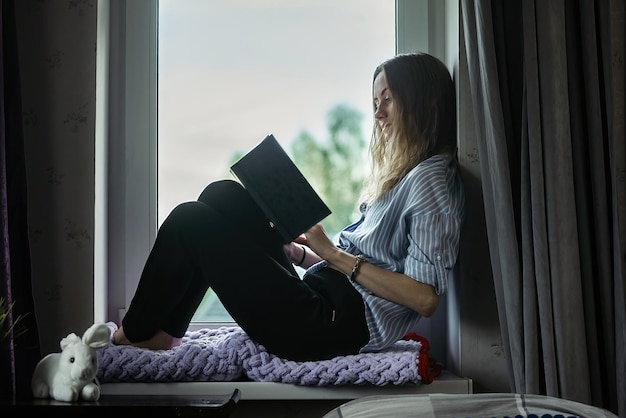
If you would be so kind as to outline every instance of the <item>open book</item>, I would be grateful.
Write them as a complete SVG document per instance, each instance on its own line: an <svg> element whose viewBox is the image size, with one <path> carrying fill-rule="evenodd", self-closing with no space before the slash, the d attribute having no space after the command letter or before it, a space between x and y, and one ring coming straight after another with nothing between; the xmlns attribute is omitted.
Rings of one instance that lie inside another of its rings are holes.
<svg viewBox="0 0 626 418"><path fill-rule="evenodd" d="M271 224L281 235L286 243L290 242L314 225L329 215L331 211L316 192L271 133L255 147L231 166L231 171L248 191L253 198L266 215Z"/></svg>

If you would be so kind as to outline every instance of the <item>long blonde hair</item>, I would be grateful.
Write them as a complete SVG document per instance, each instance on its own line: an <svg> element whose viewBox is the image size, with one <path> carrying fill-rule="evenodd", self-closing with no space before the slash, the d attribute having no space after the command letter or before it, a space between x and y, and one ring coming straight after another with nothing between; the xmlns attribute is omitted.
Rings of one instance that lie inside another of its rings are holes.
<svg viewBox="0 0 626 418"><path fill-rule="evenodd" d="M391 189L410 171L422 161L435 154L454 154L456 150L456 100L454 84L447 68L439 59L424 53L398 55L380 64L374 71L373 80L384 71L396 111L396 118L393 122L393 133L391 138L385 139L381 129L375 118L369 147L372 171L366 179L362 198L371 202L377 200Z"/></svg>

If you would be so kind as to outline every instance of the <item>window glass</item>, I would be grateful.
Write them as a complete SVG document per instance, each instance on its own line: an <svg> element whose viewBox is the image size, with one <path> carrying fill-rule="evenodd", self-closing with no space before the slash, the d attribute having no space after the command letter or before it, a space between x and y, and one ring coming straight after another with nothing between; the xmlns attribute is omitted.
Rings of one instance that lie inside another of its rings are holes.
<svg viewBox="0 0 626 418"><path fill-rule="evenodd" d="M354 216L357 186L367 168L362 163L371 128L371 76L376 65L395 53L395 1L353 0L159 0L158 60L158 213L159 225L176 204L196 198L208 182L223 178L232 178L229 168L233 161L271 133L277 138L334 212L322 223L333 234ZM209 290L193 321L210 322L226 322L231 320L213 293ZM338 157L334 151L340 144L349 144L355 155Z"/></svg>

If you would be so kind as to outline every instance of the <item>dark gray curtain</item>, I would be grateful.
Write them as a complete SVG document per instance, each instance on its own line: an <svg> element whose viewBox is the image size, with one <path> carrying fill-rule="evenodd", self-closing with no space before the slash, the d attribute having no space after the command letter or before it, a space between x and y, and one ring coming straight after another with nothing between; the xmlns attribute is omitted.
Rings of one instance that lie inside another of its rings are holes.
<svg viewBox="0 0 626 418"><path fill-rule="evenodd" d="M488 239L502 335L508 359L512 391L559 397L602 407L626 418L626 176L624 72L624 0L461 0L464 46L478 138Z"/></svg>
<svg viewBox="0 0 626 418"><path fill-rule="evenodd" d="M27 216L26 181L22 127L21 108L14 6L14 0L1 0L0 5L0 180L0 187L1 291L0 295L7 305L13 306L2 322L1 336L10 331L0 343L0 399L5 400L27 399L31 397L30 380L33 370L40 358L40 350L37 324L35 318L31 279L30 250L28 238Z"/></svg>

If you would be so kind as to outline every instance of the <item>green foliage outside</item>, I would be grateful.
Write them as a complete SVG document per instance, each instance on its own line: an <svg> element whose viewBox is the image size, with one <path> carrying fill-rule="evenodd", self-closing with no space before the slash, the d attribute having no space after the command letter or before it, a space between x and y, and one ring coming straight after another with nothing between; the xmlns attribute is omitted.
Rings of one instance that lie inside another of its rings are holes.
<svg viewBox="0 0 626 418"><path fill-rule="evenodd" d="M302 131L293 139L287 152L309 182L330 208L333 213L321 222L325 229L331 236L337 233L345 226L358 219L358 201L364 177L367 173L366 147L368 142L364 136L361 127L363 115L357 110L346 105L340 104L332 108L327 115L327 138L320 139L315 137L307 131ZM242 157L246 153L242 151L236 151L231 158L230 165Z"/></svg>
<svg viewBox="0 0 626 418"><path fill-rule="evenodd" d="M367 143L361 130L362 115L356 110L344 105L337 105L328 112L327 119L328 138L319 140L307 132L300 133L291 144L290 154L296 164L333 212L330 216L323 220L322 224L328 233L332 235L338 232L345 226L354 221L358 216L358 200L366 170L366 161L365 156Z"/></svg>

